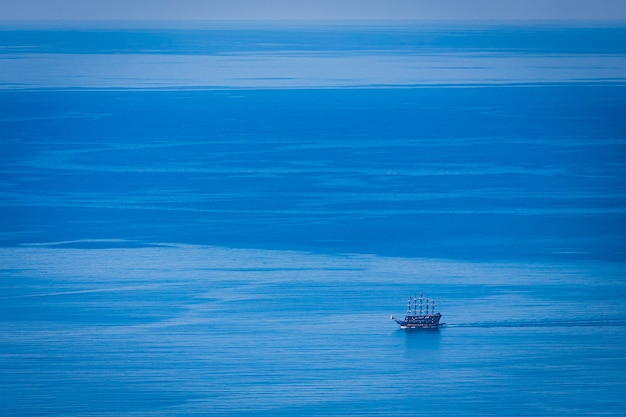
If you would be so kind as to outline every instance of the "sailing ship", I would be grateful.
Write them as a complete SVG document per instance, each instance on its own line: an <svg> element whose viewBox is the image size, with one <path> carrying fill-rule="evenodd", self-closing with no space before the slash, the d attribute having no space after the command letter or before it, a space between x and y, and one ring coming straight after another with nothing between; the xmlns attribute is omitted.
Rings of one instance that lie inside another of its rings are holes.
<svg viewBox="0 0 626 417"><path fill-rule="evenodd" d="M435 312L435 299L430 300L426 296L425 305L425 312L424 310L424 306L422 293L420 293L419 298L415 297L409 297L407 312L404 320L396 319L392 314L391 319L395 321L399 324L401 329L437 329L445 323L439 323L442 316L440 313Z"/></svg>

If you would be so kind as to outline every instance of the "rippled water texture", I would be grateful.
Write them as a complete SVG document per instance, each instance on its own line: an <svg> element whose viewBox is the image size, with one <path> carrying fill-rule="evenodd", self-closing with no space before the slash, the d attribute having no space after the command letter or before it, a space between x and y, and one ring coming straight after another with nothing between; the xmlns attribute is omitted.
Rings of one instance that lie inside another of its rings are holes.
<svg viewBox="0 0 626 417"><path fill-rule="evenodd" d="M626 413L626 312L626 186L626 30L622 27L533 25L325 26L232 25L184 27L109 25L102 28L5 24L0 32L0 407L6 415L110 416L221 415L278 416L429 415L434 416L621 415ZM402 331L388 316L403 316L407 297L421 293L435 298L445 326L437 331Z"/></svg>

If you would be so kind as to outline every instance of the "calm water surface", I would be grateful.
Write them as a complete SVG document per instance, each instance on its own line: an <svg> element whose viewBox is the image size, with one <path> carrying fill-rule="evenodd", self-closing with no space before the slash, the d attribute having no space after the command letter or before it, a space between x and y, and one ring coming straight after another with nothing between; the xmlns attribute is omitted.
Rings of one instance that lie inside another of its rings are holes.
<svg viewBox="0 0 626 417"><path fill-rule="evenodd" d="M349 27L231 26L185 28L119 27L113 24L102 29L4 25L0 33L0 404L7 415L109 416L476 415L622 415L626 413L626 279L626 118L626 38L624 27L492 26L355 26ZM401 332L388 315L403 315L407 298L421 291L436 298L446 326L438 331Z"/></svg>

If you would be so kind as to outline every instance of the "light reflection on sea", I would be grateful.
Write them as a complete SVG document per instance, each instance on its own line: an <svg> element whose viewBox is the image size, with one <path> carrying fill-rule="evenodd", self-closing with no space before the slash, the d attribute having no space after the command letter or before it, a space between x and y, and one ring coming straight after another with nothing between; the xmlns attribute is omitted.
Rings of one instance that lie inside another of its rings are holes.
<svg viewBox="0 0 626 417"><path fill-rule="evenodd" d="M521 57L508 54L450 54L404 56L372 55L343 57L340 50L336 56L318 56L290 54L284 55L246 55L245 60L238 56L159 55L140 54L81 55L38 54L0 55L0 64L3 71L0 80L4 88L14 89L33 88L139 88L147 89L194 88L222 89L227 88L302 88L391 87L408 87L424 85L449 85L526 84L564 82L585 83L598 81L624 84L626 64L625 56L601 55L527 56Z"/></svg>
<svg viewBox="0 0 626 417"><path fill-rule="evenodd" d="M435 416L454 413L460 403L469 408L467 415L479 413L497 414L509 409L525 414L560 411L593 413L598 402L613 402L612 411L624 406L615 397L625 384L620 370L625 360L621 347L626 338L626 318L622 310L624 289L622 265L580 263L575 265L508 263L484 263L355 255L317 255L308 253L170 245L156 248L112 249L60 248L54 246L0 249L0 261L3 266L2 311L2 371L7 395L20 401L3 401L13 415L33 410L68 415L98 414L181 415L230 415L235 404L237 413L286 415L296 410L305 414L345 415L355 413L400 415L416 407ZM437 297L447 326L436 332L404 332L388 319L389 314L402 315L406 295L419 290ZM581 399L572 388L536 401L543 391L563 390L569 380L593 393L595 400ZM584 326L588 320L621 322L618 326ZM433 390L446 393L447 400L431 394ZM363 393L357 402L355 392Z"/></svg>

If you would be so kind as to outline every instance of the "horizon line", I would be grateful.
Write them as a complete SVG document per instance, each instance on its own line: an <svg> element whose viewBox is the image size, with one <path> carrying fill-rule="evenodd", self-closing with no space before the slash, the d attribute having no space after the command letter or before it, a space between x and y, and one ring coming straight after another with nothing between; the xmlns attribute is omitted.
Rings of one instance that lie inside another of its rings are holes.
<svg viewBox="0 0 626 417"><path fill-rule="evenodd" d="M193 25L214 24L226 25L230 24L275 25L378 25L441 24L468 24L497 25L518 25L537 24L560 25L603 25L626 26L626 19L622 18L609 19L601 18L576 19L562 18L545 18L523 19L508 18L500 19L408 19L330 19L146 19L127 18L105 19L0 19L0 24L15 26L21 24L38 25L42 26L49 25L53 26L65 24L85 25L132 24L156 25L161 24L169 25L174 24L189 24ZM4 29L0 25L0 32Z"/></svg>

